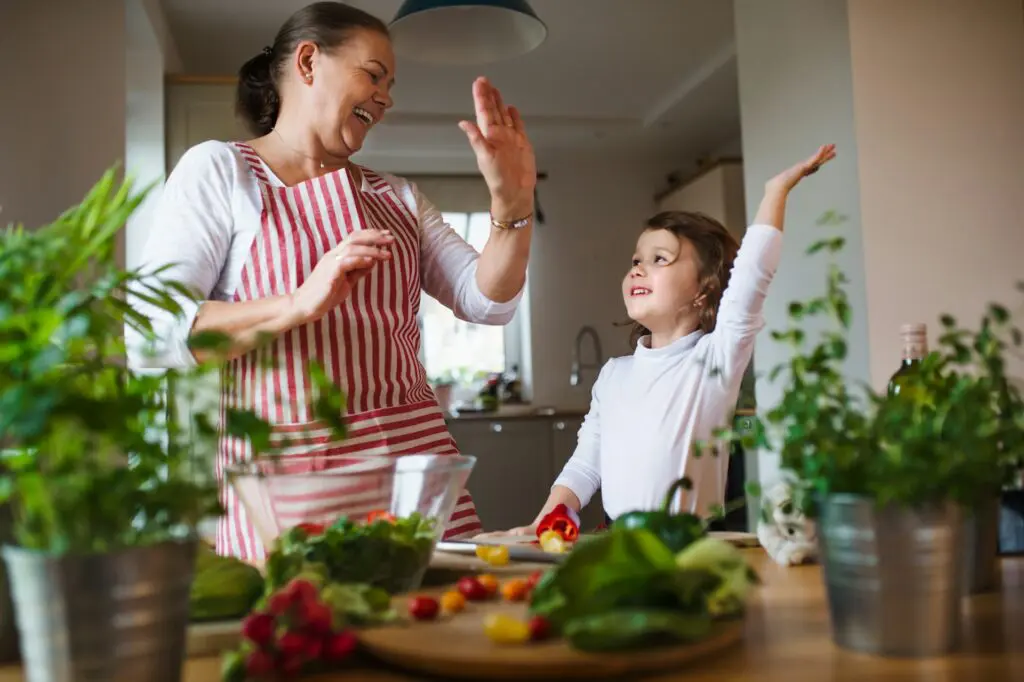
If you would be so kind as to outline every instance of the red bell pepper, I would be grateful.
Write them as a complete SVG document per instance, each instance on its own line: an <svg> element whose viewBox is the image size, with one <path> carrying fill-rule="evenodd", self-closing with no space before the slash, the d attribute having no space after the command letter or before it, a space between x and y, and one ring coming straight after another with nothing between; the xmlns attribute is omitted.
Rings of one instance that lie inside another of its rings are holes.
<svg viewBox="0 0 1024 682"><path fill-rule="evenodd" d="M539 539L546 531L555 531L567 542L575 542L579 535L580 521L576 512L563 504L559 504L541 519L537 526L536 534Z"/></svg>

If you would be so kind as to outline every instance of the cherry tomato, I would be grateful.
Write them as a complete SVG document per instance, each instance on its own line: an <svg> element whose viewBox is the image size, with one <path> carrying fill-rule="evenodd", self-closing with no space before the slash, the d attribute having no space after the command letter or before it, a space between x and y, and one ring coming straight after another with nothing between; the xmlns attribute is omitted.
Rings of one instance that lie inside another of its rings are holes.
<svg viewBox="0 0 1024 682"><path fill-rule="evenodd" d="M478 545L475 551L477 557L492 565L499 566L509 564L509 550L507 546L503 545L494 546Z"/></svg>
<svg viewBox="0 0 1024 682"><path fill-rule="evenodd" d="M477 577L477 581L483 586L486 591L488 596L492 596L496 594L499 588L499 583L496 577L490 574L482 574Z"/></svg>
<svg viewBox="0 0 1024 682"><path fill-rule="evenodd" d="M530 587L528 581L522 578L514 578L501 585L501 593L504 598L509 601L520 601L524 600L530 591Z"/></svg>
<svg viewBox="0 0 1024 682"><path fill-rule="evenodd" d="M488 616L484 623L485 634L493 641L500 644L511 644L524 642L530 639L530 631L528 625L524 622L511 617L505 614L497 613Z"/></svg>
<svg viewBox="0 0 1024 682"><path fill-rule="evenodd" d="M312 537L320 535L324 533L326 528L324 524L311 522L298 523L296 527L304 531L308 537Z"/></svg>
<svg viewBox="0 0 1024 682"><path fill-rule="evenodd" d="M466 603L466 597L458 591L450 591L443 594L440 600L441 607L445 612L454 613L464 610Z"/></svg>
<svg viewBox="0 0 1024 682"><path fill-rule="evenodd" d="M395 516L384 510L371 511L367 516L367 523L372 523L378 520L383 520L391 522L395 522Z"/></svg>
<svg viewBox="0 0 1024 682"><path fill-rule="evenodd" d="M440 607L437 600L428 596L418 596L409 601L409 612L412 617L417 620L433 620L437 616Z"/></svg>
<svg viewBox="0 0 1024 682"><path fill-rule="evenodd" d="M551 632L550 622L542 616L532 616L527 624L529 631L531 640L538 641L546 639L550 636Z"/></svg>
<svg viewBox="0 0 1024 682"><path fill-rule="evenodd" d="M457 584L457 589L468 601L479 601L488 598L488 593L486 589L477 578L471 576L467 576L460 579Z"/></svg>

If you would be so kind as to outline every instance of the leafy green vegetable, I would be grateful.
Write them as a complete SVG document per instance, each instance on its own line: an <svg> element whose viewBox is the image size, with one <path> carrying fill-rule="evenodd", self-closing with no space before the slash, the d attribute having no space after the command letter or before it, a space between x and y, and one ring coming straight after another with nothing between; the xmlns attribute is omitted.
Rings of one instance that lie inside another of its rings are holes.
<svg viewBox="0 0 1024 682"><path fill-rule="evenodd" d="M325 567L330 581L337 583L362 583L382 588L392 594L405 591L419 582L428 565L436 536L434 521L415 513L392 521L381 519L365 524L358 524L343 516L321 534L311 536L301 527L292 528L279 537L267 558L267 588L273 591L284 585L310 564L321 564Z"/></svg>
<svg viewBox="0 0 1024 682"><path fill-rule="evenodd" d="M679 568L690 571L705 571L718 578L717 584L707 595L708 612L713 616L731 616L742 612L750 588L759 582L759 578L743 557L739 550L730 543L715 538L705 537L695 542L676 555L676 563Z"/></svg>
<svg viewBox="0 0 1024 682"><path fill-rule="evenodd" d="M737 614L742 609L749 585L756 577L734 546L707 538L698 540L676 555L648 528L613 527L608 532L581 540L560 565L545 574L531 593L530 614L543 616L576 647L585 650L612 650L691 640L702 636L708 631L713 617Z"/></svg>
<svg viewBox="0 0 1024 682"><path fill-rule="evenodd" d="M565 637L574 648L585 651L609 651L640 648L697 640L707 635L712 625L712 619L707 613L693 612L684 613L677 611L652 608L641 610L622 609L578 618L569 622L564 631Z"/></svg>
<svg viewBox="0 0 1024 682"><path fill-rule="evenodd" d="M390 594L382 588L363 584L345 584L331 583L326 586L321 594L321 599L329 606L336 615L340 615L349 624L355 626L365 626L389 623L399 620L398 612L392 606Z"/></svg>
<svg viewBox="0 0 1024 682"><path fill-rule="evenodd" d="M706 573L680 571L675 564L674 554L651 532L645 529L612 529L606 533L579 542L562 564L546 574L538 583L531 596L531 613L547 617L557 629L578 618L602 614L612 609L669 606L697 613L704 609L703 591L709 587L714 578Z"/></svg>

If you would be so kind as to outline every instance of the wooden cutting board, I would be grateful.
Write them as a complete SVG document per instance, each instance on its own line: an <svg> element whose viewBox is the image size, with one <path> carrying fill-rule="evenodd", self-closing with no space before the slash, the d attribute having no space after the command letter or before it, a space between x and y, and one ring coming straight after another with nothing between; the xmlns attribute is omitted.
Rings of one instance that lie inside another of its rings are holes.
<svg viewBox="0 0 1024 682"><path fill-rule="evenodd" d="M364 649L371 655L389 663L408 669L449 678L480 680L485 679L563 678L588 679L636 674L684 666L700 658L722 652L741 641L743 621L724 622L716 625L708 637L692 644L630 652L588 653L577 651L561 640L519 644L495 644L484 634L484 621L487 615L500 612L523 619L527 610L526 604L494 600L468 604L463 612L431 622L414 622L391 626L361 630L357 634ZM407 597L396 598L396 606L407 611Z"/></svg>

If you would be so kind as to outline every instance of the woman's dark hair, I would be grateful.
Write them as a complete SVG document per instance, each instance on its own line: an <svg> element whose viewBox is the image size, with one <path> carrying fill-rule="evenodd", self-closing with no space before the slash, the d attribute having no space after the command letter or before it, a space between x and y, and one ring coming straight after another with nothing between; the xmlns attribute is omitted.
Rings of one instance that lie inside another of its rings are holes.
<svg viewBox="0 0 1024 682"><path fill-rule="evenodd" d="M315 2L295 12L279 30L272 45L245 63L240 69L236 97L236 111L256 137L269 134L275 125L280 109L280 94L278 82L283 64L289 59L299 43L310 40L320 49L328 52L341 46L356 30L370 30L389 36L388 28L378 17L341 2Z"/></svg>
<svg viewBox="0 0 1024 682"><path fill-rule="evenodd" d="M699 295L703 296L698 325L698 329L706 333L712 332L716 327L718 309L724 292L728 285L733 264L740 246L736 239L719 221L698 212L667 211L659 213L648 220L644 231L667 230L678 238L688 240L693 246L698 259ZM634 323L630 338L631 347L635 348L641 337L651 332L638 323Z"/></svg>

